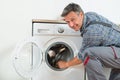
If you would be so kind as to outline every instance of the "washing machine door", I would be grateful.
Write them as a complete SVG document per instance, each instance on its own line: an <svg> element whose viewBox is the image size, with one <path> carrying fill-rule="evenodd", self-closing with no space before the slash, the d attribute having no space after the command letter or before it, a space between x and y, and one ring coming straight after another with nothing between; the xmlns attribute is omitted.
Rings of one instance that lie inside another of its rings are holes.
<svg viewBox="0 0 120 80"><path fill-rule="evenodd" d="M43 54L41 48L40 43L36 40L38 39L36 39L32 37L33 38L29 38L22 41L18 43L14 51L13 62L14 67L17 73L21 76L25 78L31 78L38 73L40 65L41 65L43 57L42 54Z"/></svg>

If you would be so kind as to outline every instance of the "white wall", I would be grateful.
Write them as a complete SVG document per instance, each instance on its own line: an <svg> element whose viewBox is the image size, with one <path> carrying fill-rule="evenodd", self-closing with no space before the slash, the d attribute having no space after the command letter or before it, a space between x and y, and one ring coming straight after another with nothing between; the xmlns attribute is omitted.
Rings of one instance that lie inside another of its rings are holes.
<svg viewBox="0 0 120 80"><path fill-rule="evenodd" d="M32 19L57 19L61 18L59 16L61 13L63 9L68 3L73 2L80 4L83 9L85 12L90 11L94 11L99 13L108 18L112 21L116 23L120 23L120 9L119 11L120 4L119 6L120 1L118 0L1 0L0 3L0 80L24 80L24 79L18 76L13 68L11 61L11 58L12 52L17 42L23 38L31 36L32 23Z"/></svg>

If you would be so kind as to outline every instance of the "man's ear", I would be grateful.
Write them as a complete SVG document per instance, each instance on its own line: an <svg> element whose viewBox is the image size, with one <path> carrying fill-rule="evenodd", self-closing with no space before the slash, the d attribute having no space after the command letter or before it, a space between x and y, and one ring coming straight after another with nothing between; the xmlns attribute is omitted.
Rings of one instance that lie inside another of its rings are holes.
<svg viewBox="0 0 120 80"><path fill-rule="evenodd" d="M65 21L64 17L62 20Z"/></svg>
<svg viewBox="0 0 120 80"><path fill-rule="evenodd" d="M80 11L79 16L83 16L83 12L81 12Z"/></svg>

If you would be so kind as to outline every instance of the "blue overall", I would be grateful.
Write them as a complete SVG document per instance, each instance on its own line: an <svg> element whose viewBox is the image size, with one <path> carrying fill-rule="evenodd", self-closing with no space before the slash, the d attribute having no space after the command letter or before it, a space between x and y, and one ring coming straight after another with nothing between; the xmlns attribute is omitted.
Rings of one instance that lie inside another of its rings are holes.
<svg viewBox="0 0 120 80"><path fill-rule="evenodd" d="M102 16L97 14L93 12L89 12L84 15L84 20L83 25L80 31L81 31L81 35L83 38L82 46L78 54L78 58L82 60L84 60L83 61L85 65L88 77L88 80L106 80L106 78L103 71L103 67L107 67L113 69L111 70L110 79L108 80L120 80L120 28L115 24L110 21Z"/></svg>

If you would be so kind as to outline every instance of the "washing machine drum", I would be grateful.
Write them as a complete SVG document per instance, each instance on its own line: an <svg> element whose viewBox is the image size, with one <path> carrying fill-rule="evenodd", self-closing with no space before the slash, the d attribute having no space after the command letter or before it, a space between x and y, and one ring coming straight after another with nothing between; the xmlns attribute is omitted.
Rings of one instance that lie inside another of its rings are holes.
<svg viewBox="0 0 120 80"><path fill-rule="evenodd" d="M49 59L51 66L58 68L60 67L57 66L57 62L61 60L63 60L64 54L65 53L61 52L56 54L54 54L54 50L52 53L54 55L50 56L50 61ZM51 51L52 50L48 51L51 52Z"/></svg>
<svg viewBox="0 0 120 80"><path fill-rule="evenodd" d="M47 55L46 59L48 63L48 64L52 69L57 70L63 70L59 68L57 64L58 62L58 61L62 60L63 61L67 61L71 60L74 56L72 49L70 48L71 47L66 44L62 42L57 42L59 43L55 43L49 46L48 50L46 54L47 54L46 57Z"/></svg>

